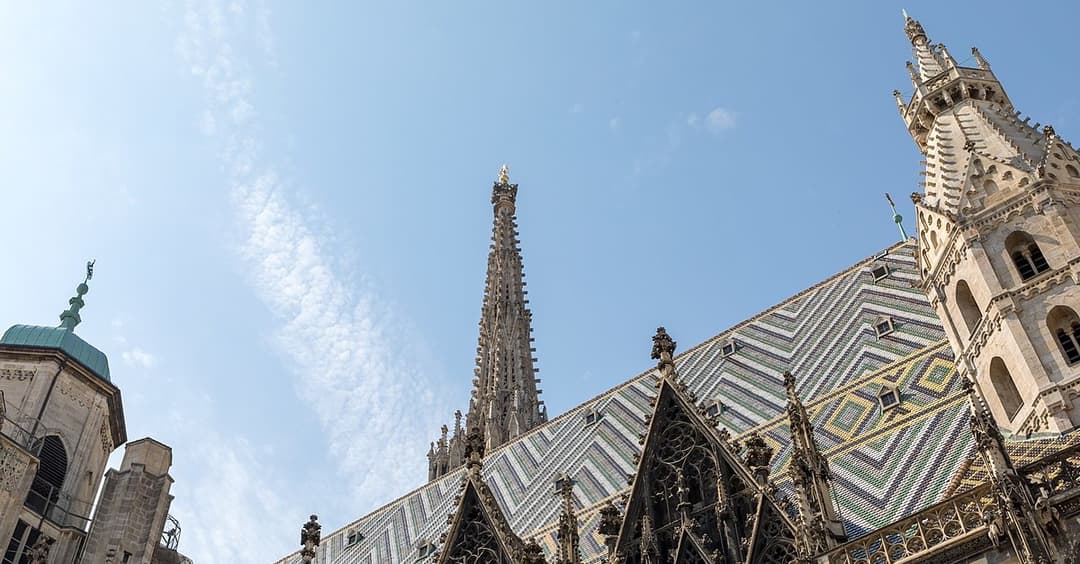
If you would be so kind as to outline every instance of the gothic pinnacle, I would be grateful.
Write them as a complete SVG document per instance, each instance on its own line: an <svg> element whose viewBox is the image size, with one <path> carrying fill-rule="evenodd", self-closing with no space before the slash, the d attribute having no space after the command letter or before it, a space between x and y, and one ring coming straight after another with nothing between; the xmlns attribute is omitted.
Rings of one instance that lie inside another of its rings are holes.
<svg viewBox="0 0 1080 564"><path fill-rule="evenodd" d="M661 378L670 378L674 377L674 368L673 355L677 344L668 334L663 326L657 328L656 333L653 337L653 345L651 353L651 358L659 361L657 367L661 374Z"/></svg>

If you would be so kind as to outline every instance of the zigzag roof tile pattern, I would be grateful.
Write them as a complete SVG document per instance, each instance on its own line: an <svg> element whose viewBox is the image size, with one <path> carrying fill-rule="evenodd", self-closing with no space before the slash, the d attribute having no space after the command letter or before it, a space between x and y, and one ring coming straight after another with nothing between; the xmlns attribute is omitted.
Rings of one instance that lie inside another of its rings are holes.
<svg viewBox="0 0 1080 564"><path fill-rule="evenodd" d="M700 401L722 401L721 424L737 436L758 429L776 449L772 478L787 489L788 441L782 372L790 369L799 379L799 391L818 431L818 441L833 466L836 496L849 533L856 536L941 500L972 450L967 425L967 409L939 320L914 283L917 279L913 241L907 241L869 258L681 354L675 358L678 374ZM561 502L552 492L554 475L564 472L574 479L584 561L596 562L605 550L596 530L601 505L628 490L627 475L633 472L657 377L651 368L619 386L554 419L487 455L482 473L513 528L523 538L536 537L549 556L555 551L554 530ZM461 469L423 486L327 536L319 550L319 563L362 564L417 561L422 542L436 542L445 529L461 479ZM883 413L875 394L886 383L900 391L901 405ZM885 317L893 320L893 332L879 337L874 327ZM585 424L584 409L597 409L602 416L593 424ZM884 263L889 276L877 281L870 270ZM346 538L353 531L364 539L347 547ZM295 553L278 562L284 564L299 561ZM726 346L735 342L734 354Z"/></svg>

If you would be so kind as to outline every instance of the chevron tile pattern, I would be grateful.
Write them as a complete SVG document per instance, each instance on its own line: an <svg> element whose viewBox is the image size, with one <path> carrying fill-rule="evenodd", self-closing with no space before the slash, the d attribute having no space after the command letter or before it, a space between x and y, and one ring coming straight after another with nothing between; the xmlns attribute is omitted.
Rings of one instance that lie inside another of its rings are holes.
<svg viewBox="0 0 1080 564"><path fill-rule="evenodd" d="M721 424L737 436L757 429L776 450L774 478L783 490L787 484L788 441L782 373L791 369L817 429L819 444L829 457L835 477L834 490L850 534L859 535L940 500L960 473L964 458L970 454L966 410L942 327L921 293L912 284L917 278L912 243L906 241L868 259L677 356L679 376L702 403L719 402ZM575 498L580 510L582 553L592 563L605 549L596 532L599 508L628 489L627 476L635 470L634 460L655 389L655 375L651 369L489 453L482 471L515 531L524 538L534 537L553 555L554 529L560 505L552 487L555 474L566 473L576 481ZM440 541L461 479L460 469L428 484L326 536L317 561L338 564L417 561L419 544ZM900 391L901 405L883 412L876 394L886 384ZM893 332L879 336L874 328L882 319L892 319ZM890 275L876 282L870 269L887 264ZM584 410L595 409L602 415L594 424L585 424ZM347 536L355 530L364 539L347 547ZM295 553L279 562L289 564L299 560Z"/></svg>

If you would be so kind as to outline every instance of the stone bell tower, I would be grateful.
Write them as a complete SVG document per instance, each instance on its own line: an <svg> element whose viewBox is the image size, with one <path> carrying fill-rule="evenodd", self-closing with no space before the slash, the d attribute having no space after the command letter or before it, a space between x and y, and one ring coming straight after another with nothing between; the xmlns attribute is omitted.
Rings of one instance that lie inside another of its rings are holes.
<svg viewBox="0 0 1080 564"><path fill-rule="evenodd" d="M1017 111L984 57L973 47L970 66L959 64L944 46L932 44L920 23L905 14L905 32L913 47L916 63L906 63L915 90L909 99L894 91L901 117L925 159L924 192L911 195L917 211L918 253L922 287L943 323L956 356L958 371L974 380L1000 427L1013 434L1060 433L1080 424L1080 354L1080 166L1080 155L1048 125L1032 124Z"/></svg>

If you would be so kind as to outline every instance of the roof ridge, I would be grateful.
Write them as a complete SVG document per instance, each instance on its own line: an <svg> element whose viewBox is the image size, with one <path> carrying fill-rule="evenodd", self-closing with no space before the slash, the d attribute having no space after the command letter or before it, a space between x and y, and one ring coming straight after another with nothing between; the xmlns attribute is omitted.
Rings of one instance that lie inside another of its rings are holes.
<svg viewBox="0 0 1080 564"><path fill-rule="evenodd" d="M897 250L915 244L915 238L909 238L886 247L858 261L830 276L770 306L678 354L674 360L682 358L756 321L789 303L832 283L868 263L893 253ZM590 398L581 402L568 410L525 432L485 454L485 459L489 459L514 445L560 421L573 416L604 398L629 386L635 385L650 376L654 376L655 368L649 368ZM463 467L459 467L434 481L430 481L406 492L390 501L368 511L359 518L352 521L328 534L329 536L362 523L367 519L425 489L448 479L460 479L459 472L463 471ZM903 361L899 360L890 365Z"/></svg>

